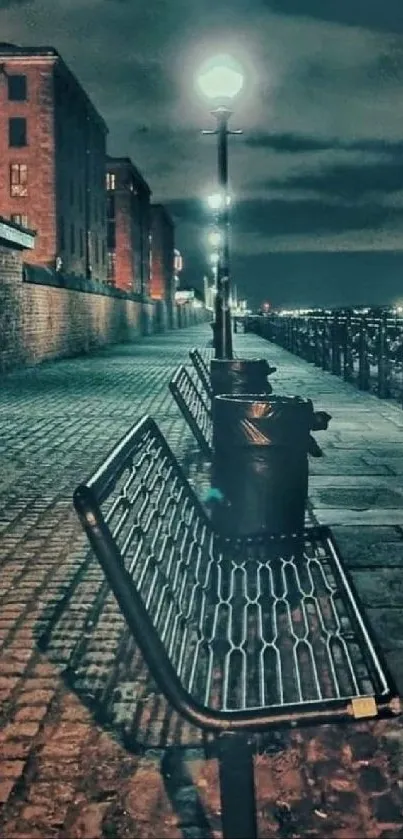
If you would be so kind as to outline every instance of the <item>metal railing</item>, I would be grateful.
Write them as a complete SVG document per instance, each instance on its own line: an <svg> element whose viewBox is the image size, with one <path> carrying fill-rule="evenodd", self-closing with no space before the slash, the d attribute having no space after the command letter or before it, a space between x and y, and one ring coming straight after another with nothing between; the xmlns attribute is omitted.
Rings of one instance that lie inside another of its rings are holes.
<svg viewBox="0 0 403 839"><path fill-rule="evenodd" d="M377 314L358 314L353 311L314 312L307 314L296 314L260 316L251 319L250 328L256 333L314 364L357 385L360 389L375 393L381 399L391 398L403 405L403 318L399 313L384 312Z"/></svg>

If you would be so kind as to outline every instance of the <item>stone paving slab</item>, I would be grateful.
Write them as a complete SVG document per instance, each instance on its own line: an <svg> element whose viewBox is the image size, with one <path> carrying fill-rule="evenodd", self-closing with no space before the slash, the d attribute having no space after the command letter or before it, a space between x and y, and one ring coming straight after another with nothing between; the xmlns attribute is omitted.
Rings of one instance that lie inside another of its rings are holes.
<svg viewBox="0 0 403 839"><path fill-rule="evenodd" d="M57 362L14 373L2 380L0 404L0 835L6 837L106 837L212 837L221 836L216 760L203 758L199 734L172 714L153 684L86 544L71 505L73 488L142 414L149 411L157 419L199 495L208 484L208 469L167 390L167 381L178 363L186 363L189 347L205 345L211 334L207 325L102 350L94 356ZM398 467L403 412L391 403L382 402L253 335L237 335L237 355L268 357L279 369L271 378L279 392L312 396L315 406L334 414L329 431L317 435L325 456L311 462L310 521L334 520L334 532L392 670L403 691L403 586L399 583L403 556L403 515ZM307 730L260 741L255 758L260 836L397 837L402 835L403 731L401 720Z"/></svg>

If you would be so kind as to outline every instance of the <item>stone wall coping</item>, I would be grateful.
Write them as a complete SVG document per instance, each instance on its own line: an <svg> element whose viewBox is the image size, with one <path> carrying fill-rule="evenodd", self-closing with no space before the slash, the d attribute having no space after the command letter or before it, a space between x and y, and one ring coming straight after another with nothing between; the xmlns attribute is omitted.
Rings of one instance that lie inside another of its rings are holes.
<svg viewBox="0 0 403 839"><path fill-rule="evenodd" d="M45 267L24 263L23 270L23 281L29 283L54 287L69 290L79 291L92 294L100 294L106 296L132 300L136 302L153 303L151 299L134 292L128 292L105 284L97 280L91 280L81 276L67 275L52 270Z"/></svg>

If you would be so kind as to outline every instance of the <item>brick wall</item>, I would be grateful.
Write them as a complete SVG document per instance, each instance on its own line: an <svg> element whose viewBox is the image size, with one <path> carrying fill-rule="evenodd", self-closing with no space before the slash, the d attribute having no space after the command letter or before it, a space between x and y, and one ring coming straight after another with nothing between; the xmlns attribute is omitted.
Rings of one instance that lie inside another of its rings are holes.
<svg viewBox="0 0 403 839"><path fill-rule="evenodd" d="M22 262L21 253L0 244L0 371L24 363L25 356L21 334L21 326L23 319L22 297L20 292L22 271Z"/></svg>
<svg viewBox="0 0 403 839"><path fill-rule="evenodd" d="M45 360L82 354L107 344L140 339L142 335L162 331L166 328L167 319L164 303L150 301L145 304L124 294L77 278L64 278L25 266L27 281L23 281L22 258L21 253L0 244L0 373L22 366L37 364ZM204 310L199 310L178 325L184 326L204 318Z"/></svg>

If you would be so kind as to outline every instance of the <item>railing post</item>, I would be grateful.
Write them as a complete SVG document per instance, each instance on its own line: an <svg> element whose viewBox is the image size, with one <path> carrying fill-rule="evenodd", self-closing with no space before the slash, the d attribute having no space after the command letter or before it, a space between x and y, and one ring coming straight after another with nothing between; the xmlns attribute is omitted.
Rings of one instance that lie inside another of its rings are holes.
<svg viewBox="0 0 403 839"><path fill-rule="evenodd" d="M319 337L318 320L315 316L314 321L314 330L313 328L314 336L314 365L320 367L321 365L321 361L319 347Z"/></svg>
<svg viewBox="0 0 403 839"><path fill-rule="evenodd" d="M334 375L341 375L340 341L340 324L339 317L336 313L333 318L331 325L331 342L332 346L331 355L331 370Z"/></svg>
<svg viewBox="0 0 403 839"><path fill-rule="evenodd" d="M322 366L323 370L330 370L330 353L331 345L329 324L330 324L329 318L325 314L323 321L322 344Z"/></svg>
<svg viewBox="0 0 403 839"><path fill-rule="evenodd" d="M390 395L390 368L388 347L387 334L387 314L382 314L379 323L377 354L378 380L377 385L377 394L379 398L388 398Z"/></svg>
<svg viewBox="0 0 403 839"><path fill-rule="evenodd" d="M359 346L359 360L358 383L359 390L368 390L370 386L369 364L368 357L367 329L365 316L360 319Z"/></svg>
<svg viewBox="0 0 403 839"><path fill-rule="evenodd" d="M351 318L350 314L347 313L344 326L343 347L343 377L345 381L351 381L353 372L353 356L352 335Z"/></svg>
<svg viewBox="0 0 403 839"><path fill-rule="evenodd" d="M287 317L287 325L286 340L286 344L285 348L289 351L293 351L291 350L292 344L292 321L291 317Z"/></svg>
<svg viewBox="0 0 403 839"><path fill-rule="evenodd" d="M245 735L235 734L227 734L221 736L218 741L219 759L219 770L222 826L223 830L223 839L257 839L257 820L252 746Z"/></svg>

